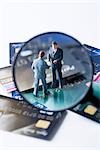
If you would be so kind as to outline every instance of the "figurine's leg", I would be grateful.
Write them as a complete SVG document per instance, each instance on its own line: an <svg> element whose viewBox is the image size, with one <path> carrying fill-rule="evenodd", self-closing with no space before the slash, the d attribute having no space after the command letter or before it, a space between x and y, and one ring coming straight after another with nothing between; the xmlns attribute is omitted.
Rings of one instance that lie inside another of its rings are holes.
<svg viewBox="0 0 100 150"><path fill-rule="evenodd" d="M34 93L33 91L34 96L37 96L38 92L39 79L37 77L34 82Z"/></svg>

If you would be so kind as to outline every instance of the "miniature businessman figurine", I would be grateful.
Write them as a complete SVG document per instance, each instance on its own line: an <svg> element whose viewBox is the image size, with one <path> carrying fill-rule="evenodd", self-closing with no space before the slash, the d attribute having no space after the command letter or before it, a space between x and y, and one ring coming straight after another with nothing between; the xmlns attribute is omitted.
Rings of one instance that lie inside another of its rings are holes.
<svg viewBox="0 0 100 150"><path fill-rule="evenodd" d="M38 58L35 60L34 61L31 68L33 69L34 73L34 80L35 78L34 83L34 93L33 91L34 96L36 96L37 98L39 87L39 80L41 80L43 88L43 94L44 96L48 95L49 92L47 91L46 78L46 69L49 69L49 67L46 62L45 62L43 58L45 54L45 53L42 49L40 52L39 50Z"/></svg>
<svg viewBox="0 0 100 150"><path fill-rule="evenodd" d="M52 66L52 70L53 80L52 87L55 87L57 79L56 75L56 71L58 75L59 87L60 88L62 88L62 71L61 73L62 66L63 52L64 51L60 48L59 47L57 43L56 42L52 42L52 45L50 51L49 49L49 53L48 58L50 62L51 60Z"/></svg>

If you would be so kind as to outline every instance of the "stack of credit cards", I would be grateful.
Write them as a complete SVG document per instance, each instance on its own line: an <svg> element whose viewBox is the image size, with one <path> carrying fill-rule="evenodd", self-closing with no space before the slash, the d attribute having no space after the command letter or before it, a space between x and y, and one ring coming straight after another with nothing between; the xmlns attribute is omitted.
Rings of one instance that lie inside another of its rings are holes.
<svg viewBox="0 0 100 150"><path fill-rule="evenodd" d="M43 139L47 140L51 140L54 136L64 119L67 113L66 111L56 112L43 111L29 104L25 101L23 99L20 95L18 91L17 91L13 81L12 72L12 66L7 66L9 67L1 68L0 71L0 121L0 130L10 131L15 133L29 136ZM86 97L78 104L72 108L70 110L81 115L100 123L100 77L100 72L99 63L100 59L96 60L96 55L94 60L92 57L92 61L95 60L96 62L94 66L96 68L94 72L94 78L91 89L89 91ZM10 43L10 62L12 65L15 56L22 46L23 46L24 42L22 43ZM72 80L71 79L69 83L68 81L69 86L73 86L73 82L79 82L84 79L80 77L74 81ZM90 49L93 49L93 47L85 45L90 56ZM100 53L98 50L98 55L100 55Z"/></svg>

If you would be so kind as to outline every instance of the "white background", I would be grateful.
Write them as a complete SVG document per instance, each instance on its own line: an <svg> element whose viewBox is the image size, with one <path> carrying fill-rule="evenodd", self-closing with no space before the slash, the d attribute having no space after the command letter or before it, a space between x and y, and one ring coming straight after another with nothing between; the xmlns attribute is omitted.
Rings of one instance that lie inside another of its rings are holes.
<svg viewBox="0 0 100 150"><path fill-rule="evenodd" d="M74 37L84 44L88 44L92 46L100 48L100 12L99 1L93 0L44 0L46 1L40 0L0 0L0 68L9 64L9 42L21 42L26 41L31 38L35 35L45 32L50 31L58 31L66 33ZM43 150L47 150L52 149L57 150L61 149L61 150L65 149L72 150L72 149L79 150L99 150L99 144L100 134L99 125L96 123L81 116L75 114L71 112L69 112L66 118L58 132L52 141L48 142L49 141L38 140L34 138L31 138L4 132L0 131L0 150L9 149L9 150L22 149L27 150L31 149L38 150L36 149Z"/></svg>

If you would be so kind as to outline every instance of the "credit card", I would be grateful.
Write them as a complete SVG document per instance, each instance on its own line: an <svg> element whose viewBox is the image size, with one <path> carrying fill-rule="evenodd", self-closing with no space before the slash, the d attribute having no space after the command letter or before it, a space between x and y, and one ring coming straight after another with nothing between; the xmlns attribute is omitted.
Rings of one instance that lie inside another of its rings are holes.
<svg viewBox="0 0 100 150"><path fill-rule="evenodd" d="M36 108L29 104L24 101L15 101L5 97L0 96L0 130L9 131L15 133L29 136L39 138L46 140L50 140L53 138L57 131L64 119L67 113L66 111L56 112L50 112L41 110Z"/></svg>

